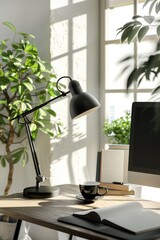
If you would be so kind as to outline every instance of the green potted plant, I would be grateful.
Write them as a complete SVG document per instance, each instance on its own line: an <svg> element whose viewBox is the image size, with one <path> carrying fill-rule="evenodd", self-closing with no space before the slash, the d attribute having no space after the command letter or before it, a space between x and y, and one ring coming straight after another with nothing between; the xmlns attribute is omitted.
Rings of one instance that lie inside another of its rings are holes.
<svg viewBox="0 0 160 240"><path fill-rule="evenodd" d="M141 16L139 15L133 16L131 21L126 23L121 27L117 30L119 35L120 33L121 35L121 41L122 43L126 42L129 44L134 41L139 42L141 42L147 34L149 30L154 28L155 29L155 33L157 36L157 46L155 50L155 51L146 58L146 55L141 57L139 66L137 66L132 70L131 70L127 80L127 88L129 88L133 82L137 82L138 84L139 85L143 79L150 80L148 81L153 81L157 78L159 77L160 69L160 43L159 39L160 35L160 22L158 18L159 17L160 7L159 0L145 0L144 3L143 7L149 6L149 11L148 16ZM152 94L156 94L160 88L160 84L153 90ZM121 60L127 63L126 64L128 63L129 59L132 59L132 57L126 57L128 58ZM125 68L127 70L126 65Z"/></svg>
<svg viewBox="0 0 160 240"><path fill-rule="evenodd" d="M52 72L51 68L47 66L46 62L40 58L36 45L31 40L35 37L32 35L20 32L18 33L14 25L9 22L2 23L11 30L14 38L2 40L0 44L0 142L4 145L4 150L0 155L0 163L2 167L6 167L8 164L8 174L7 183L4 191L4 195L8 195L12 184L15 164L22 160L22 165L26 164L28 160L28 155L25 143L26 136L23 125L18 124L16 120L11 121L11 119L39 104L46 101L51 97L54 97L59 94L56 90L55 74ZM37 110L32 116L30 127L33 139L35 140L39 131L46 133L53 137L56 134L60 134L60 123L55 121L51 123L49 119L51 115L55 118L56 112L47 106L42 109Z"/></svg>
<svg viewBox="0 0 160 240"><path fill-rule="evenodd" d="M109 143L114 144L129 144L130 136L131 119L131 115L129 111L125 111L125 112L124 116L118 118L110 122L109 120L105 120L103 128L104 134L106 135L109 142Z"/></svg>

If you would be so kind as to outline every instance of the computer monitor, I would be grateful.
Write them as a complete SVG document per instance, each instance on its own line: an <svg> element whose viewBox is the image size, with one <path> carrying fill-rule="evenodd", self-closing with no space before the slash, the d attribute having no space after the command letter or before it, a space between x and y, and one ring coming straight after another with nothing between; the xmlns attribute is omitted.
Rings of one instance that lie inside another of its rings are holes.
<svg viewBox="0 0 160 240"><path fill-rule="evenodd" d="M128 174L128 183L130 183L147 186L156 187L160 187L160 102L135 102L132 104L131 125L130 142L129 151Z"/></svg>

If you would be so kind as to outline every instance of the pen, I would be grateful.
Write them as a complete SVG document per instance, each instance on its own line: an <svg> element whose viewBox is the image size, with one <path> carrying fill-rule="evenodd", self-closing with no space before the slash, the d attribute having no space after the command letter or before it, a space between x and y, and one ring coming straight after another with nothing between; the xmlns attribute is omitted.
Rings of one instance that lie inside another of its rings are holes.
<svg viewBox="0 0 160 240"><path fill-rule="evenodd" d="M111 183L116 184L123 185L123 182L114 181Z"/></svg>

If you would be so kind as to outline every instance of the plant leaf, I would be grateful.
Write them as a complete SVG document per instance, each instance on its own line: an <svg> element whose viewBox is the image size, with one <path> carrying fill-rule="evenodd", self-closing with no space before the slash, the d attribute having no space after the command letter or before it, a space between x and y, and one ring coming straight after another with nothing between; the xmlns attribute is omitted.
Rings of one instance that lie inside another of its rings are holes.
<svg viewBox="0 0 160 240"><path fill-rule="evenodd" d="M0 102L0 104L6 104L7 102L7 100L5 99L1 99Z"/></svg>
<svg viewBox="0 0 160 240"><path fill-rule="evenodd" d="M2 167L6 167L6 162L7 160L5 155L0 155L0 159L1 165Z"/></svg>
<svg viewBox="0 0 160 240"><path fill-rule="evenodd" d="M10 22L7 21L3 22L4 25L8 27L15 33L16 33L16 27Z"/></svg>
<svg viewBox="0 0 160 240"><path fill-rule="evenodd" d="M137 68L135 68L131 73L128 78L127 81L127 90L135 80L136 78L137 80Z"/></svg>
<svg viewBox="0 0 160 240"><path fill-rule="evenodd" d="M25 151L26 152L24 147L23 147L16 149L12 151L12 155L13 163L14 164L18 163L22 158L23 157L27 156L25 155Z"/></svg>
<svg viewBox="0 0 160 240"><path fill-rule="evenodd" d="M31 34L27 34L22 32L18 32L17 34L22 35L24 37L29 38L27 37L34 38L35 38L35 36Z"/></svg>
<svg viewBox="0 0 160 240"><path fill-rule="evenodd" d="M153 0L145 0L144 5L143 3L143 8L151 1Z"/></svg>
<svg viewBox="0 0 160 240"><path fill-rule="evenodd" d="M129 37L128 38L128 43L132 43L130 42L133 41L136 36L138 32L141 27L142 26L138 26L134 27Z"/></svg>
<svg viewBox="0 0 160 240"><path fill-rule="evenodd" d="M143 18L141 15L134 15L132 18L132 19Z"/></svg>
<svg viewBox="0 0 160 240"><path fill-rule="evenodd" d="M160 25L159 25L156 30L158 37L160 37Z"/></svg>
<svg viewBox="0 0 160 240"><path fill-rule="evenodd" d="M3 76L0 76L0 85L6 85L10 83L10 81L7 77Z"/></svg>
<svg viewBox="0 0 160 240"><path fill-rule="evenodd" d="M157 1L158 0L154 0L151 4L149 9L149 13L150 15L152 11L154 6Z"/></svg>
<svg viewBox="0 0 160 240"><path fill-rule="evenodd" d="M155 19L155 17L153 16L148 15L150 16L144 16L144 20L149 24L151 24Z"/></svg>
<svg viewBox="0 0 160 240"><path fill-rule="evenodd" d="M121 38L121 42L124 43L124 42L128 37L132 31L133 30L133 26L128 26L130 27L126 28L122 34Z"/></svg>
<svg viewBox="0 0 160 240"><path fill-rule="evenodd" d="M143 67L138 67L140 68L135 68L130 74L127 80L127 90L129 88L134 81L138 81L138 79L144 71L145 71Z"/></svg>
<svg viewBox="0 0 160 240"><path fill-rule="evenodd" d="M156 5L155 10L157 15L159 13L160 9L160 2L157 2Z"/></svg>
<svg viewBox="0 0 160 240"><path fill-rule="evenodd" d="M32 91L34 89L34 85L26 82L23 82L23 85L30 91Z"/></svg>
<svg viewBox="0 0 160 240"><path fill-rule="evenodd" d="M139 30L138 34L138 38L139 42L144 38L148 31L149 30L149 26L144 26Z"/></svg>
<svg viewBox="0 0 160 240"><path fill-rule="evenodd" d="M55 117L56 117L56 112L53 110L49 108L47 108L46 111L51 115Z"/></svg>
<svg viewBox="0 0 160 240"><path fill-rule="evenodd" d="M152 95L158 93L160 93L160 86L158 86L152 91Z"/></svg>
<svg viewBox="0 0 160 240"><path fill-rule="evenodd" d="M30 125L30 129L31 133L32 131L36 131L37 129L37 125L35 123L31 123Z"/></svg>
<svg viewBox="0 0 160 240"><path fill-rule="evenodd" d="M131 21L123 25L124 26L119 28L118 27L117 32L118 30L117 35L123 31L130 26L141 25L142 25L141 22L137 21Z"/></svg>

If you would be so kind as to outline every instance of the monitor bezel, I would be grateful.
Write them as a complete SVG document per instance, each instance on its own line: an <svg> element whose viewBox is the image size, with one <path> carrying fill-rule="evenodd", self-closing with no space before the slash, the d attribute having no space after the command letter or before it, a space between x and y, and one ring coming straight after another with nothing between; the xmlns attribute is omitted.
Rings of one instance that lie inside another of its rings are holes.
<svg viewBox="0 0 160 240"><path fill-rule="evenodd" d="M141 185L153 187L160 187L160 170L154 169L149 169L149 173L145 168L137 169L137 168L133 166L133 162L134 154L133 156L134 148L136 147L135 143L135 139L136 133L135 128L136 114L136 110L141 107L142 108L152 107L156 108L155 107L160 109L160 102L133 102L132 106L131 123L130 142L129 151L128 170L128 183Z"/></svg>

